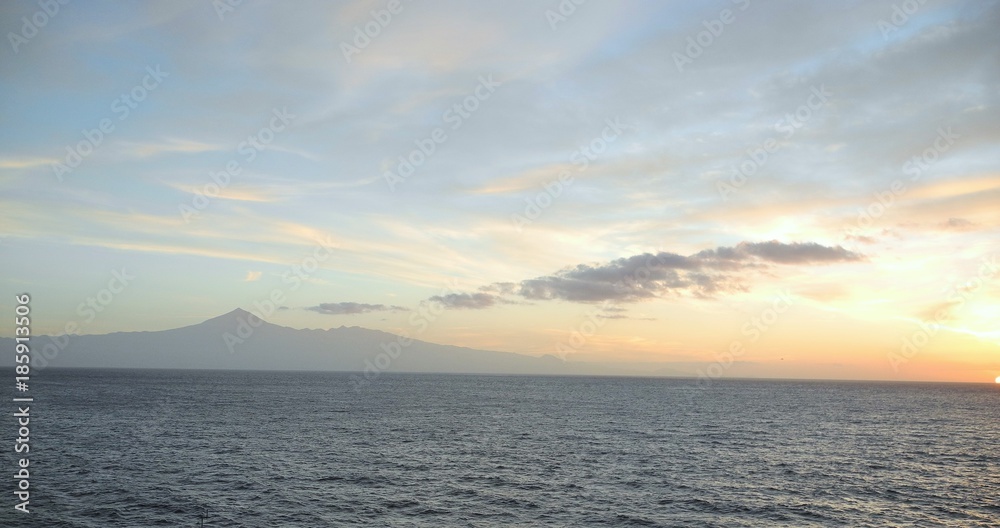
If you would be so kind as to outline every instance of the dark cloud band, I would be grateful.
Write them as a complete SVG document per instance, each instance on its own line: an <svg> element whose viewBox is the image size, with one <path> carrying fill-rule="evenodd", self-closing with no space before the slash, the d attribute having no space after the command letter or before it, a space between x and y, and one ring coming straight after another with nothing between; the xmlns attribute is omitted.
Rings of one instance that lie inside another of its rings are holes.
<svg viewBox="0 0 1000 528"><path fill-rule="evenodd" d="M379 304L368 304L352 302L340 302L336 303L325 303L305 308L308 310L323 314L332 315L348 315L387 311L405 311L406 309L399 306Z"/></svg>
<svg viewBox="0 0 1000 528"><path fill-rule="evenodd" d="M636 302L671 294L686 294L702 297L748 290L746 271L778 265L817 265L864 260L863 256L839 246L826 246L816 243L787 243L769 241L765 242L743 242L733 247L720 247L687 256L667 252L647 253L618 259L602 265L582 264L561 270L553 274L524 280L519 283L495 283L480 289L481 293L460 293L430 298L451 308L481 309L508 302L502 295L514 295L530 301L562 300L571 302L590 303L607 301L620 302Z"/></svg>

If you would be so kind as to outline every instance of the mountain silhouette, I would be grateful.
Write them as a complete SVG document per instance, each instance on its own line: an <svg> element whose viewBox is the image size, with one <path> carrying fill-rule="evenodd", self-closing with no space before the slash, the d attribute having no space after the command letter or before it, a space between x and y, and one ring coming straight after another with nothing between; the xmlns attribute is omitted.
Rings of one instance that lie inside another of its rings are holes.
<svg viewBox="0 0 1000 528"><path fill-rule="evenodd" d="M540 358L518 354L436 344L354 326L328 329L294 329L269 323L240 308L194 325L162 331L124 332L99 335L32 336L32 368L56 367L77 368L163 368L186 369L348 371L467 373L502 374L562 374L585 373L581 364L572 365L552 356ZM4 350L14 350L13 338L0 338ZM13 354L8 354L0 362L11 366Z"/></svg>

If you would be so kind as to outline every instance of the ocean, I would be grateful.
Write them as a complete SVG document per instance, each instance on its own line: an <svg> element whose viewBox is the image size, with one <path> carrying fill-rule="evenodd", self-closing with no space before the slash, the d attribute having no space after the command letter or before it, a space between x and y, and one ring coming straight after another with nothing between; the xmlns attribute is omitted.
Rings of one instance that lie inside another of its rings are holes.
<svg viewBox="0 0 1000 528"><path fill-rule="evenodd" d="M48 369L32 376L31 439L31 514L14 513L13 480L6 478L1 526L26 527L245 527L399 526L404 527L597 526L728 527L787 526L1000 526L1000 385L962 384L720 380L698 389L692 380L597 377L562 377L384 374L357 392L349 374L321 373ZM4 472L14 473L13 419L6 413Z"/></svg>

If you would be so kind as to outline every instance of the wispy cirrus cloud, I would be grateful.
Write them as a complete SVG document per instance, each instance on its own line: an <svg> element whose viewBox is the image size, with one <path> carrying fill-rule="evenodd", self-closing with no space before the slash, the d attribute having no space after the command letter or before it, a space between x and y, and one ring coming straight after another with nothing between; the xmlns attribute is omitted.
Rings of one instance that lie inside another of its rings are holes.
<svg viewBox="0 0 1000 528"><path fill-rule="evenodd" d="M126 141L118 143L118 148L128 155L141 158L156 156L171 153L187 153L185 154L222 151L233 148L225 145L185 139L173 138L168 138L159 141L143 142L134 142Z"/></svg>
<svg viewBox="0 0 1000 528"><path fill-rule="evenodd" d="M0 157L0 170L5 169L29 169L42 166L48 166L61 160L54 158L30 157Z"/></svg>
<svg viewBox="0 0 1000 528"><path fill-rule="evenodd" d="M218 190L212 198L217 198L225 200L268 203L281 201L284 199L280 193L264 188L257 188L244 185L231 185ZM168 182L168 186L177 190L191 194L204 194L205 188L205 183L199 184ZM284 194L288 194L287 190Z"/></svg>

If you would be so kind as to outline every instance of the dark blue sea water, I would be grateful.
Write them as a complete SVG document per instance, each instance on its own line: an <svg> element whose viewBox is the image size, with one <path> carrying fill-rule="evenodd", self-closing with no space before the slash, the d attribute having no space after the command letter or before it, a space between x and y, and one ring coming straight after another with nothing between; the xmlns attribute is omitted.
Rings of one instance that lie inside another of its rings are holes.
<svg viewBox="0 0 1000 528"><path fill-rule="evenodd" d="M692 381L660 379L383 375L370 386L356 393L346 374L304 373L49 370L33 380L31 517L13 514L12 479L4 479L2 526L87 527L197 526L203 510L205 527L425 526L430 527L559 526L956 526L1000 526L1000 390L993 385L738 381L719 381L689 397ZM4 474L13 472L12 449L4 448ZM12 446L13 421L6 412L5 445Z"/></svg>

